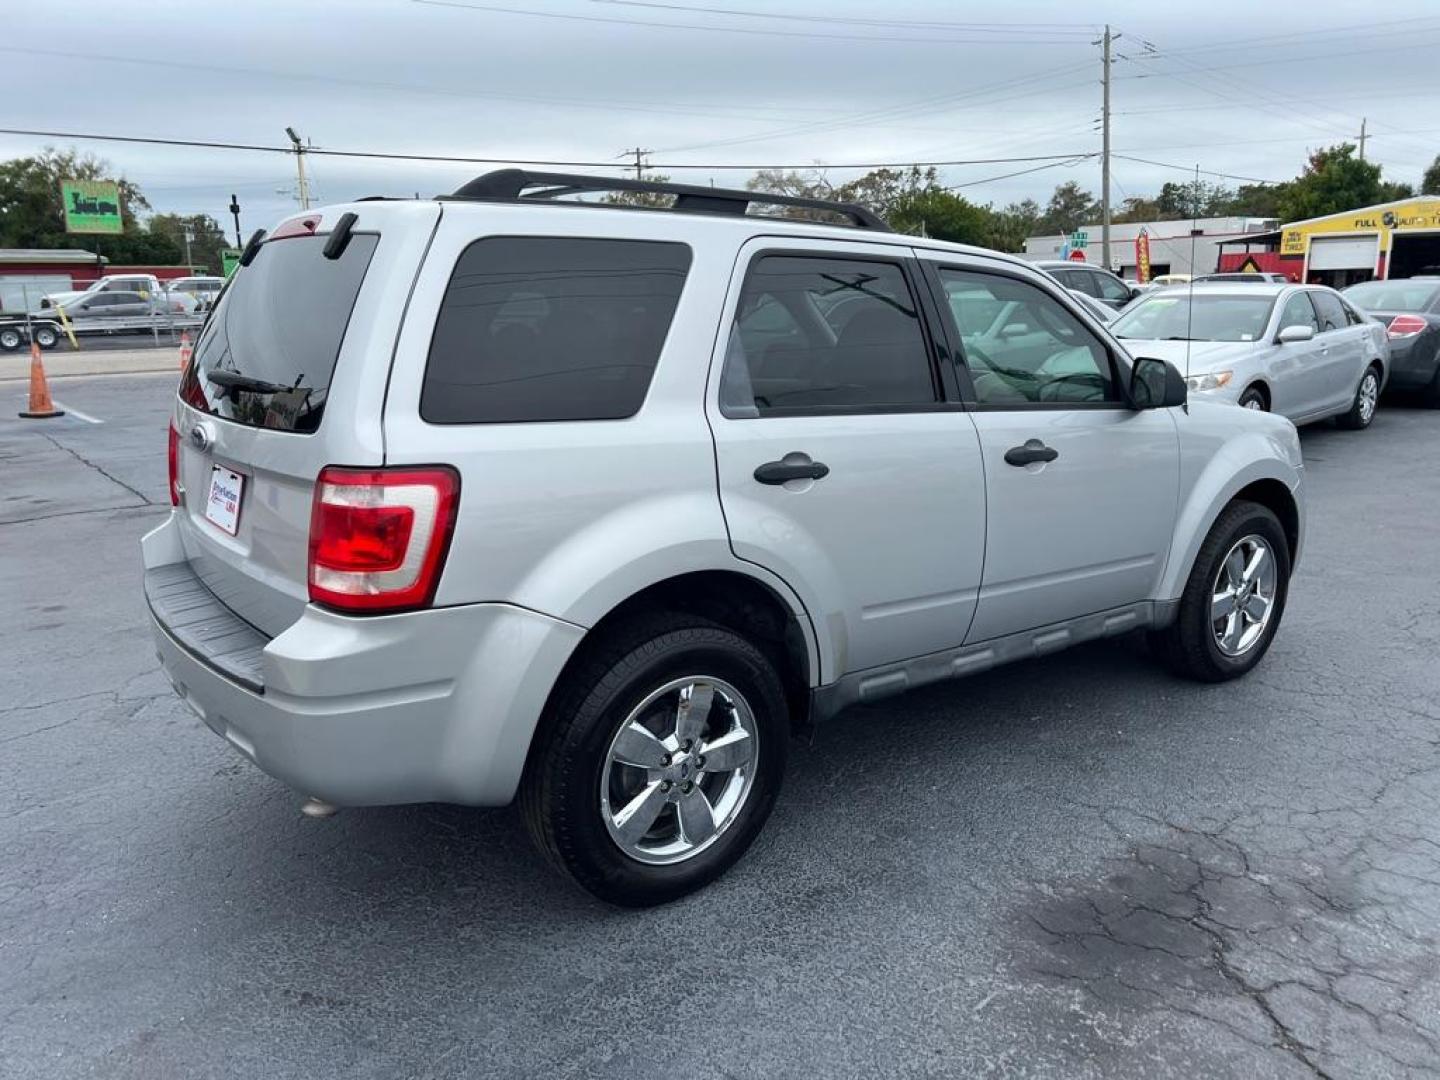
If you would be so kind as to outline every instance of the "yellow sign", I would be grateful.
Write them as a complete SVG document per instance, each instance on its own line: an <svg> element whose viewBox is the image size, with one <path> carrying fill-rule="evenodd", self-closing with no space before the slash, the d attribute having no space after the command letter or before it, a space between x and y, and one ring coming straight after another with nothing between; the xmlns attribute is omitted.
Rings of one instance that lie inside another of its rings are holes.
<svg viewBox="0 0 1440 1080"><path fill-rule="evenodd" d="M1387 207L1368 208L1334 215L1288 226L1283 231L1280 251L1282 255L1305 255L1307 248L1307 238L1321 235L1342 234L1377 234L1379 238L1379 251L1389 253L1392 232L1440 230L1440 199L1415 199Z"/></svg>

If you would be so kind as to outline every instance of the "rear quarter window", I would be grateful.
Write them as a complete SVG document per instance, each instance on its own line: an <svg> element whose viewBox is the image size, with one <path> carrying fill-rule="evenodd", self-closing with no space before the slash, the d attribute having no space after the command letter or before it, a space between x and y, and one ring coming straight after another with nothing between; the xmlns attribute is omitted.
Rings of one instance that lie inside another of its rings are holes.
<svg viewBox="0 0 1440 1080"><path fill-rule="evenodd" d="M588 238L492 237L470 243L458 260L441 304L429 352L420 403L421 419L434 424L463 424L620 419L634 415L643 403L688 273L692 252L681 243Z"/></svg>

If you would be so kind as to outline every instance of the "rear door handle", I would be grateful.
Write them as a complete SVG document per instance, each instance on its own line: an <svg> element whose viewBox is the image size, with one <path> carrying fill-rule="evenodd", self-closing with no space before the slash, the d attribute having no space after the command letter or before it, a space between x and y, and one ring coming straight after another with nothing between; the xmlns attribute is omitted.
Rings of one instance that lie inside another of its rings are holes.
<svg viewBox="0 0 1440 1080"><path fill-rule="evenodd" d="M781 485L788 481L802 479L819 480L827 476L830 470L824 463L812 461L807 458L803 460L791 461L775 461L764 463L755 469L753 475L758 482L769 485Z"/></svg>
<svg viewBox="0 0 1440 1080"><path fill-rule="evenodd" d="M1046 446L1041 440L1032 438L1026 441L1023 445L1010 448L1003 457L1007 464L1019 467L1038 462L1050 462L1058 458L1059 454L1058 450Z"/></svg>

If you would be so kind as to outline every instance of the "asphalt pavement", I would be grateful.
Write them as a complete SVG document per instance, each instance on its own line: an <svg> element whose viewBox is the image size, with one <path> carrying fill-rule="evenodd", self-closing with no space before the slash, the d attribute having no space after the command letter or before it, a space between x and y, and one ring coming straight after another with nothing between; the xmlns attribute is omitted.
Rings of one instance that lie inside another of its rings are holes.
<svg viewBox="0 0 1440 1080"><path fill-rule="evenodd" d="M0 968L0 1075L7 1077L586 1077L1402 1077L1440 1073L1440 550L1440 413L1387 405L1369 431L1306 430L1310 539L1274 649L1251 677L1218 687L1178 682L1157 669L1137 639L1098 644L845 713L795 750L779 807L748 858L710 889L663 909L632 913L603 907L552 874L529 848L517 813L436 806L346 811L327 821L301 817L298 797L248 764L189 715L158 670L140 590L139 537L165 515L165 420L174 374L67 380L57 395L75 411L59 421L18 421L21 383L0 384Z"/></svg>

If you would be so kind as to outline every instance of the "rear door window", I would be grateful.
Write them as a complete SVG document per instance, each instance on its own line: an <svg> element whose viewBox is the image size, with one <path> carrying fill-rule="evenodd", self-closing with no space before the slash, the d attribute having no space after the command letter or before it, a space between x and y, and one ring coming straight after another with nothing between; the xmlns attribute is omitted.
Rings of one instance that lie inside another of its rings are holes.
<svg viewBox="0 0 1440 1080"><path fill-rule="evenodd" d="M378 234L355 232L338 260L325 259L322 253L329 234L288 237L264 242L250 265L239 269L197 343L195 360L180 391L186 401L213 413L238 423L298 432L314 432L320 423L334 368L355 302L379 240Z"/></svg>
<svg viewBox="0 0 1440 1080"><path fill-rule="evenodd" d="M1344 308L1338 297L1328 292L1314 291L1309 294L1314 303L1319 320L1321 333L1349 326L1349 320Z"/></svg>
<svg viewBox="0 0 1440 1080"><path fill-rule="evenodd" d="M1126 301L1130 299L1130 289L1119 280L1107 274L1097 272L1087 275L1093 278L1100 294L1100 298L1111 301Z"/></svg>
<svg viewBox="0 0 1440 1080"><path fill-rule="evenodd" d="M644 401L692 261L689 247L681 243L586 238L494 237L475 241L461 254L442 301L429 353L421 395L420 417L433 424L462 424L619 419L634 415Z"/></svg>
<svg viewBox="0 0 1440 1080"><path fill-rule="evenodd" d="M928 345L920 324L920 316L903 270L895 263L839 257L767 255L751 263L740 297L721 382L721 412L731 418L909 408L934 404L937 398ZM783 332L760 334L755 325L783 325Z"/></svg>

